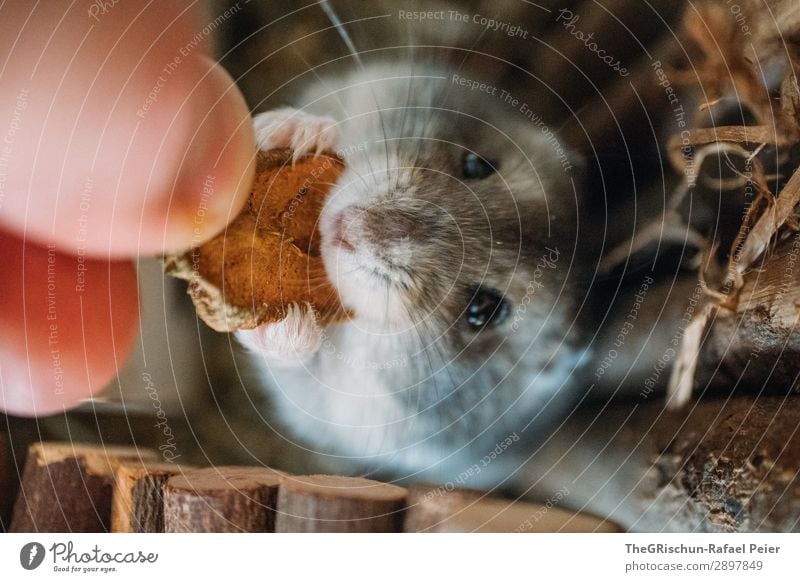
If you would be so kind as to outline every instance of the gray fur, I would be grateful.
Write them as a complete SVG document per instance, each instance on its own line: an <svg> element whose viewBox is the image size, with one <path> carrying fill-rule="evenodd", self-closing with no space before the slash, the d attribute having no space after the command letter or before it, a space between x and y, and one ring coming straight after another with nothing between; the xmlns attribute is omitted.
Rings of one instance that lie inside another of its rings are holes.
<svg viewBox="0 0 800 582"><path fill-rule="evenodd" d="M453 84L453 75L470 76L467 72L417 61L356 66L349 75L315 80L296 106L312 113L332 115L339 121L340 147L348 168L333 190L321 218L324 260L345 305L357 313L353 321L327 329L325 345L309 362L292 367L262 362L265 379L286 422L311 449L350 460L359 469L379 469L401 477L449 479L514 432L538 441L576 398L573 371L582 359L575 319L577 281L584 275L576 268L578 170L565 171L558 153L537 126L498 98ZM475 284L499 290L511 305L507 321L476 333L466 325L465 311ZM463 180L460 161L467 150L498 163L499 172L483 180ZM348 238L360 254L343 257L332 240L337 214L348 209ZM502 472L482 476L487 485L503 479Z"/></svg>

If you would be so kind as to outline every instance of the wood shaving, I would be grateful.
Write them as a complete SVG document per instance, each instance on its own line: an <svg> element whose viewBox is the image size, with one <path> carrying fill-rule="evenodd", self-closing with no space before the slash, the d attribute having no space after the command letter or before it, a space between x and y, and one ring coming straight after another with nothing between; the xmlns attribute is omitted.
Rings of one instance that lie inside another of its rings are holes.
<svg viewBox="0 0 800 582"><path fill-rule="evenodd" d="M795 169L790 179L776 196L769 190L768 179L757 157L766 144L785 149L800 142L800 94L796 75L800 67L800 5L794 0L743 0L740 7L752 30L747 32L752 42L742 42L743 30L726 3L710 0L689 9L684 23L686 36L698 47L700 55L695 71L683 70L679 75L684 82L697 84L708 101L701 108L712 108L726 97L733 97L750 110L760 124L751 126L698 127L670 140L668 146L669 157L674 167L686 175L687 192L697 181L687 169L692 162L698 170L704 156L714 153L736 153L752 162L752 175L746 177L758 195L745 213L729 254L725 280L720 291L710 289L706 296L709 301L690 323L682 339L668 386L669 406L678 407L687 403L691 395L703 338L712 316L721 306L735 311L745 273L754 267L786 229L795 229L798 222L795 214L800 198L800 168ZM783 61L784 76L780 86L780 99L775 101L764 81L764 63Z"/></svg>

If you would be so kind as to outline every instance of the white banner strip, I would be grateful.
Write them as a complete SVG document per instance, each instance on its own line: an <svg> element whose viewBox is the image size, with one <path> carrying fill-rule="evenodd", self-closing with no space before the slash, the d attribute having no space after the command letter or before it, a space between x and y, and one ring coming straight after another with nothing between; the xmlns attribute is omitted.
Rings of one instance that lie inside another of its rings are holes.
<svg viewBox="0 0 800 582"><path fill-rule="evenodd" d="M415 534L49 534L0 534L0 580L84 579L144 582L148 580L186 580L196 576L209 581L237 580L256 575L260 580L391 581L429 580L433 579L467 581L533 579L642 580L690 579L700 574L704 580L796 580L800 550L800 536L771 534Z"/></svg>

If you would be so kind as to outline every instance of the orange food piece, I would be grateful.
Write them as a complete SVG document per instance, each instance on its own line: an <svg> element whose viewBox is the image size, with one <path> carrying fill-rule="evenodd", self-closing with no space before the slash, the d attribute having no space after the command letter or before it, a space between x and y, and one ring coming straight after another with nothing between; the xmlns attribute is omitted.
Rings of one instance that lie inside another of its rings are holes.
<svg viewBox="0 0 800 582"><path fill-rule="evenodd" d="M250 197L241 214L222 232L201 246L181 255L167 256L165 262L167 272L189 282L188 291L201 318L213 329L224 332L253 328L263 324L283 320L290 304L311 304L317 313L319 321L324 324L347 319L347 314L342 308L336 291L328 279L321 260L318 220L327 195L344 168L342 161L333 155L300 158L293 166L290 149L259 152L256 177Z"/></svg>

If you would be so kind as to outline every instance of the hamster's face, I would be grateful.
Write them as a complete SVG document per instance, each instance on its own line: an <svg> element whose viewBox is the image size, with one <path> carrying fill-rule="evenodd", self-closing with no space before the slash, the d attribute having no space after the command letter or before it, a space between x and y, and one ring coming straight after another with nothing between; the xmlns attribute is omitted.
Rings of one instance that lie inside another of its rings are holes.
<svg viewBox="0 0 800 582"><path fill-rule="evenodd" d="M420 399L432 401L451 393L460 393L458 408L448 403L451 416L461 415L490 391L501 390L507 402L546 398L560 386L561 378L548 378L548 372L567 360L557 354L571 335L575 280L576 194L562 145L517 110L506 107L498 98L454 85L450 79L432 74L422 77L361 81L341 90L340 152L348 167L331 194L321 217L322 252L326 268L344 303L357 315L352 325L368 331L370 349L394 358L400 353L409 366L385 375L399 394L409 388L423 393Z"/></svg>

